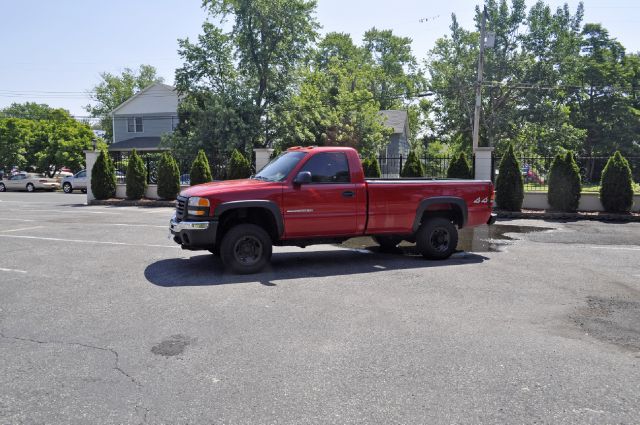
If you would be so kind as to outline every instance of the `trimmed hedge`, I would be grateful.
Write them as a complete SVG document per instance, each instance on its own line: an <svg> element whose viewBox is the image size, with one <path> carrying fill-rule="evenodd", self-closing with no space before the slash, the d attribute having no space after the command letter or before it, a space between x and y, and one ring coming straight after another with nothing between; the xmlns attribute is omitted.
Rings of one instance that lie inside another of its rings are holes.
<svg viewBox="0 0 640 425"><path fill-rule="evenodd" d="M568 212L575 212L578 208L581 195L581 179L578 165L576 163L572 152L568 152L564 155L558 153L552 164L548 184L548 202L553 210Z"/></svg>
<svg viewBox="0 0 640 425"><path fill-rule="evenodd" d="M520 167L513 150L513 145L509 145L508 151L504 156L499 166L499 173L496 184L496 201L498 208L509 211L521 211L524 198L524 182L521 174Z"/></svg>
<svg viewBox="0 0 640 425"><path fill-rule="evenodd" d="M470 164L464 152L460 152L458 156L454 158L452 162L451 162L447 171L447 178L468 179L473 179L472 169Z"/></svg>
<svg viewBox="0 0 640 425"><path fill-rule="evenodd" d="M135 149L133 149L127 165L126 180L126 195L127 199L134 200L140 199L144 197L147 187L147 171L144 163L141 157L137 153Z"/></svg>
<svg viewBox="0 0 640 425"><path fill-rule="evenodd" d="M116 192L116 180L115 167L109 155L103 150L100 153L91 171L91 189L95 198L99 200L104 200L114 197Z"/></svg>
<svg viewBox="0 0 640 425"><path fill-rule="evenodd" d="M617 213L628 213L633 205L633 182L631 169L627 160L623 157L619 151L616 151L614 155L610 157L603 171L601 179L600 196L601 203L606 211Z"/></svg>
<svg viewBox="0 0 640 425"><path fill-rule="evenodd" d="M407 160L402 169L400 175L402 177L425 177L425 169L423 163L419 159L415 151L413 150L408 154Z"/></svg>
<svg viewBox="0 0 640 425"><path fill-rule="evenodd" d="M227 178L231 180L238 179L244 179L250 177L252 173L252 169L250 161L239 151L235 148L231 155L230 161L228 167L227 174Z"/></svg>
<svg viewBox="0 0 640 425"><path fill-rule="evenodd" d="M178 165L172 155L168 152L164 152L162 155L158 165L158 176L157 185L158 196L162 199L166 199L171 200L175 199L180 191L180 174Z"/></svg>
<svg viewBox="0 0 640 425"><path fill-rule="evenodd" d="M376 178L380 178L382 173L380 167L378 160L375 156L371 156L371 157L363 159L362 164L364 172L365 177Z"/></svg>
<svg viewBox="0 0 640 425"><path fill-rule="evenodd" d="M210 168L208 160L203 150L199 150L197 155L192 164L190 171L190 183L192 186L212 181L212 177Z"/></svg>

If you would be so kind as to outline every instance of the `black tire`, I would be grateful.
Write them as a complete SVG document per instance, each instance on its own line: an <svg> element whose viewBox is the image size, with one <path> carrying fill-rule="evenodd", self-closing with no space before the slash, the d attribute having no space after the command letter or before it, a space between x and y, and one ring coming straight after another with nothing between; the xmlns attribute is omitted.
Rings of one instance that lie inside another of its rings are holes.
<svg viewBox="0 0 640 425"><path fill-rule="evenodd" d="M6 190L6 186L2 183L0 183L0 192L5 192Z"/></svg>
<svg viewBox="0 0 640 425"><path fill-rule="evenodd" d="M254 224L239 224L230 229L223 237L220 248L220 254L223 264L234 272L240 274L251 274L260 271L270 260L272 253L272 242L270 237L264 229Z"/></svg>
<svg viewBox="0 0 640 425"><path fill-rule="evenodd" d="M455 252L458 241L458 232L456 227L448 218L440 217L434 217L424 221L418 230L416 236L416 241L419 252L427 259L440 260L448 258Z"/></svg>
<svg viewBox="0 0 640 425"><path fill-rule="evenodd" d="M28 183L26 186L27 193L28 192L33 192L35 191L35 187L32 183Z"/></svg>
<svg viewBox="0 0 640 425"><path fill-rule="evenodd" d="M73 189L71 184L67 182L66 181L63 185L63 189L64 193L72 193Z"/></svg>
<svg viewBox="0 0 640 425"><path fill-rule="evenodd" d="M374 241L380 246L381 250L386 251L390 251L394 250L397 246L403 239L403 238L393 235L379 235L373 237Z"/></svg>

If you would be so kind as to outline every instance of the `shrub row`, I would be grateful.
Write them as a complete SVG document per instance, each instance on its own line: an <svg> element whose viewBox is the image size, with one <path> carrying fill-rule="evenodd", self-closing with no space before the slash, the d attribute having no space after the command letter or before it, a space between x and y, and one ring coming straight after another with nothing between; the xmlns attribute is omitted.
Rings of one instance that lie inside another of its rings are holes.
<svg viewBox="0 0 640 425"><path fill-rule="evenodd" d="M572 152L568 152L563 155L558 153L552 164L549 177L547 195L549 204L552 210L566 212L575 212L578 208L581 195L581 182L579 169ZM629 213L633 204L633 185L632 172L628 161L617 151L613 156L609 158L601 177L600 196L601 203L607 212L620 213ZM496 201L498 208L509 211L521 211L524 195L524 184L520 166L514 154L512 145L510 146L499 167L499 172L496 184Z"/></svg>

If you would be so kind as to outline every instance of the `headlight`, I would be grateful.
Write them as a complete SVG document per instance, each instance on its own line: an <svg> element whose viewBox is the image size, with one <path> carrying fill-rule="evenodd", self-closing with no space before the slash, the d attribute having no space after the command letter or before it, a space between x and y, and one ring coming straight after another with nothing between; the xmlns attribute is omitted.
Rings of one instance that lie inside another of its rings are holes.
<svg viewBox="0 0 640 425"><path fill-rule="evenodd" d="M210 202L208 199L199 197L190 197L188 201L188 215L197 216L204 216L208 215L208 213L210 206Z"/></svg>

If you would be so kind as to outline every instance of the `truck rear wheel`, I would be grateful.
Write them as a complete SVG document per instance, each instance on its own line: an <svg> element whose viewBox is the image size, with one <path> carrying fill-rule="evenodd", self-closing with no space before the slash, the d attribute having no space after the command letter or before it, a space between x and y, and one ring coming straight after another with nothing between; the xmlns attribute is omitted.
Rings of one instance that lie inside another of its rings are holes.
<svg viewBox="0 0 640 425"><path fill-rule="evenodd" d="M374 241L380 246L381 250L386 251L390 251L394 249L403 239L400 237L392 235L379 235L373 237Z"/></svg>
<svg viewBox="0 0 640 425"><path fill-rule="evenodd" d="M458 240L458 233L456 227L448 218L440 217L433 217L423 222L416 234L416 241L419 252L427 259L440 260L448 258L455 252Z"/></svg>
<svg viewBox="0 0 640 425"><path fill-rule="evenodd" d="M272 242L270 237L266 231L257 225L251 224L240 224L231 228L223 237L220 248L220 253L221 259L224 265L236 273L243 274L251 274L260 271L270 260L272 253Z"/></svg>

